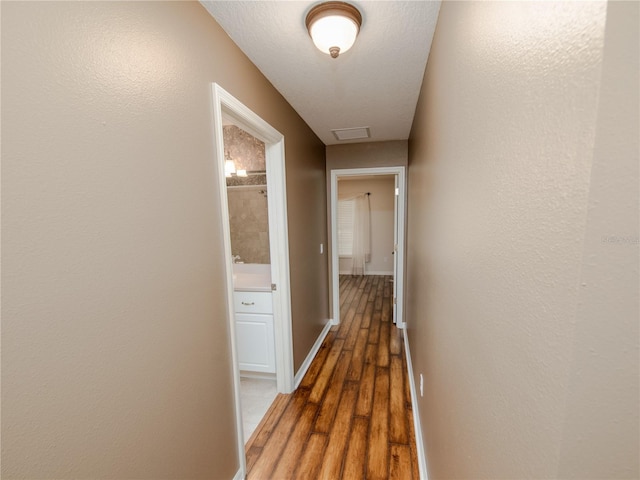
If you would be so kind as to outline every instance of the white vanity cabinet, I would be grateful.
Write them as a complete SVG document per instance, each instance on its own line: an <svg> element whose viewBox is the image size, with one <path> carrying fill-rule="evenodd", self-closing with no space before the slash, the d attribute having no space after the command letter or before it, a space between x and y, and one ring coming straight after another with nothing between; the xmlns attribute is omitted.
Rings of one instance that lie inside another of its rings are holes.
<svg viewBox="0 0 640 480"><path fill-rule="evenodd" d="M244 291L234 291L235 320L238 356L240 370L253 372L270 373L276 373L275 358L275 346L273 317L272 292Z"/></svg>

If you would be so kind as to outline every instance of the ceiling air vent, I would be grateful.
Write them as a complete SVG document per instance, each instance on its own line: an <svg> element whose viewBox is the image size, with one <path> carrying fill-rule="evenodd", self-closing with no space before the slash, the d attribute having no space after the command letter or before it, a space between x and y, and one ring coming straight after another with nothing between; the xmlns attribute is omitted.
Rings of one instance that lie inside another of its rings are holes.
<svg viewBox="0 0 640 480"><path fill-rule="evenodd" d="M357 127L355 128L333 129L331 131L337 140L340 141L362 139L370 138L370 131L369 127Z"/></svg>

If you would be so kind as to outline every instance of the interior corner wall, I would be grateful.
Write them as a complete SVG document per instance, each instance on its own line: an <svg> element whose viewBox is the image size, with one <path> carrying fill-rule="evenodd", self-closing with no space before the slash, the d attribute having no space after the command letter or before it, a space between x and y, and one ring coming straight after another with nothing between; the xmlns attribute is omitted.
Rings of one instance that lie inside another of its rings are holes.
<svg viewBox="0 0 640 480"><path fill-rule="evenodd" d="M461 2L443 2L409 142L407 328L415 381L423 374L425 394L418 403L430 479L595 478L638 478L638 15L637 2Z"/></svg>
<svg viewBox="0 0 640 480"><path fill-rule="evenodd" d="M238 471L220 217L214 159L210 83L217 82L285 136L295 366L299 367L328 319L327 262L316 246L327 239L324 145L198 2L2 2L2 478L112 478L232 478Z"/></svg>
<svg viewBox="0 0 640 480"><path fill-rule="evenodd" d="M569 479L604 478L640 478L640 305L640 229L639 225L640 185L640 94L640 3L612 1L607 3L607 16L601 85L598 98L598 109L585 234L582 249L582 267L579 298L576 310L574 337L559 466L558 478Z"/></svg>
<svg viewBox="0 0 640 480"><path fill-rule="evenodd" d="M406 167L408 163L408 140L403 140L331 145L326 146L326 176L327 212L331 211L330 201L331 187L331 169L346 169L369 168L402 166ZM332 247L331 240L332 236L330 220L330 213L327 217L328 243L327 256L328 270L328 284L331 316L333 317L332 307L333 303L333 269L331 263Z"/></svg>

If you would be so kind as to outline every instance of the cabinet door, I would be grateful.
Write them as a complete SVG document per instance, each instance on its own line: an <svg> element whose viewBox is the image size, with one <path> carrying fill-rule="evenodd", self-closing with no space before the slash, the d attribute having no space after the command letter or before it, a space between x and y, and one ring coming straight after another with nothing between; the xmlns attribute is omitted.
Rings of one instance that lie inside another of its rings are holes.
<svg viewBox="0 0 640 480"><path fill-rule="evenodd" d="M241 370L266 373L275 373L275 354L273 320L273 315L247 314L242 314L238 313L236 316L236 330L239 366Z"/></svg>

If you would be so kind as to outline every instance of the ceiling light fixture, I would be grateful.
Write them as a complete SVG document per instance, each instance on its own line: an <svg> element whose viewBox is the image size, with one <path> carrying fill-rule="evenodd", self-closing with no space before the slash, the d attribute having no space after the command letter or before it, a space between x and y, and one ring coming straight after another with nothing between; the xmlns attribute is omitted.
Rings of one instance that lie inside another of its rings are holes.
<svg viewBox="0 0 640 480"><path fill-rule="evenodd" d="M344 53L351 48L355 41L362 23L362 17L357 8L350 4L338 1L328 1L315 6L308 13L305 21L309 34L317 48L324 53L330 54L332 58L337 58L340 53Z"/></svg>

